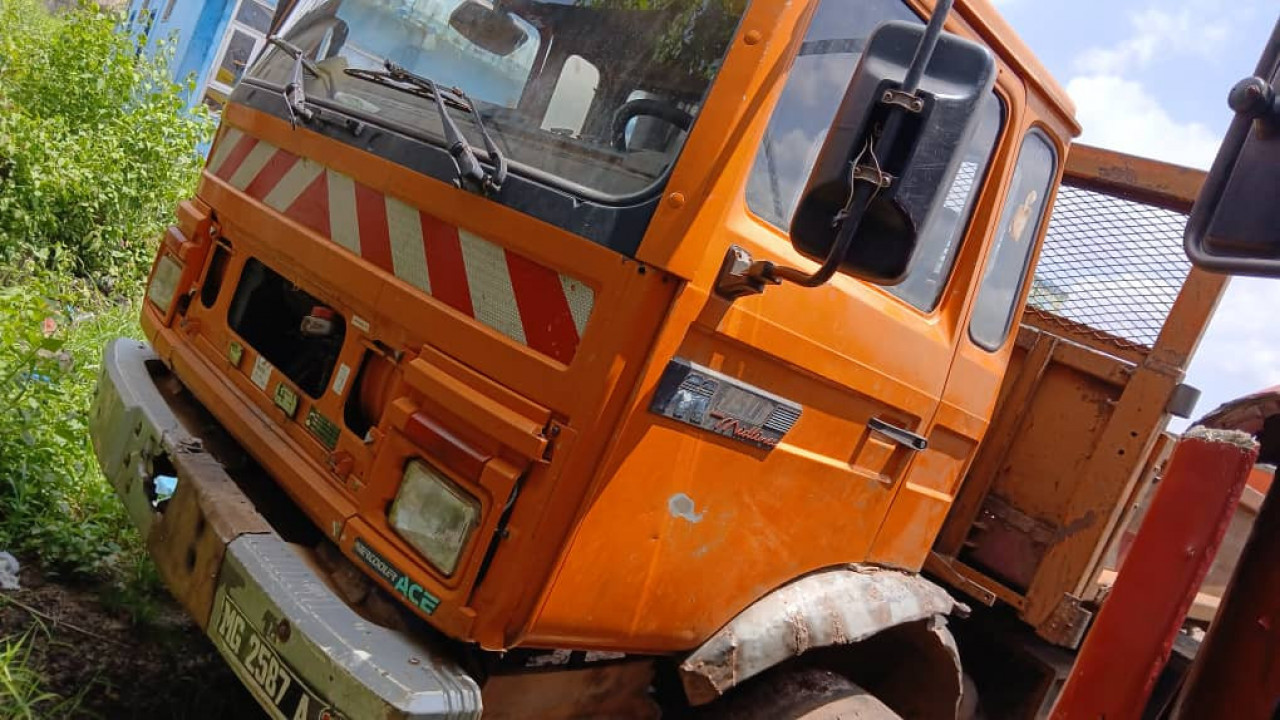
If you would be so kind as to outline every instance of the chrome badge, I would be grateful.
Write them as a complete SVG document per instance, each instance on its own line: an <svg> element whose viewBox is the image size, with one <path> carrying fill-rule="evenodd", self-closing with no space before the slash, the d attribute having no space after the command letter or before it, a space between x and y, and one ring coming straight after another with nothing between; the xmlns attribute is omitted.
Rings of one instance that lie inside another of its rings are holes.
<svg viewBox="0 0 1280 720"><path fill-rule="evenodd" d="M759 448L773 449L800 418L801 406L728 376L677 357L669 363L664 371L650 408L652 412Z"/></svg>

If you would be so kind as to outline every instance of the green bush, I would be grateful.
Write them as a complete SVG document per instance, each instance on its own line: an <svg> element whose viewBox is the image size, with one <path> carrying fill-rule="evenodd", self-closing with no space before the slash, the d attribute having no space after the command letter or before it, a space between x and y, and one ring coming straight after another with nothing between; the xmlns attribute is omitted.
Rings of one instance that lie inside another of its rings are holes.
<svg viewBox="0 0 1280 720"><path fill-rule="evenodd" d="M186 95L192 90L169 81L168 61L172 49L163 47L154 60L139 51L140 40L120 31L120 17L86 6L52 17L34 0L0 0L0 129L0 264L29 275L37 270L64 273L92 280L99 288L134 294L145 275L158 237L171 218L175 204L192 193L202 161L195 148L210 136L213 124L202 106L186 111Z"/></svg>
<svg viewBox="0 0 1280 720"><path fill-rule="evenodd" d="M117 579L131 573L141 551L137 535L128 521L121 504L100 474L88 437L88 411L106 340L124 335L137 336L136 306L109 304L92 291L74 292L29 280L17 286L0 289L0 547L30 558L37 558L46 573L88 578Z"/></svg>

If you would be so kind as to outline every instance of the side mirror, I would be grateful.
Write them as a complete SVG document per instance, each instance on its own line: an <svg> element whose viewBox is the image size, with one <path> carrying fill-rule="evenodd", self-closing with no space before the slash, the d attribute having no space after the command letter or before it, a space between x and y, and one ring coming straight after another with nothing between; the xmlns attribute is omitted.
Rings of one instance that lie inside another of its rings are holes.
<svg viewBox="0 0 1280 720"><path fill-rule="evenodd" d="M1236 113L1194 206L1185 231L1185 251L1194 265L1210 270L1247 275L1280 277L1280 176L1280 24L1278 20L1253 76L1239 82L1230 92L1227 102Z"/></svg>
<svg viewBox="0 0 1280 720"><path fill-rule="evenodd" d="M866 180L876 185L860 223L838 264L841 271L881 284L897 283L906 272L917 244L919 232L932 213L942 212L942 201L955 178L981 102L991 91L997 71L991 51L978 44L943 31L912 95L900 90L926 35L926 27L902 22L887 22L871 36L829 130L797 206L790 228L791 241L803 255L825 261L837 241L841 218L848 214L856 180ZM905 110L896 139L885 137L886 117L898 106Z"/></svg>
<svg viewBox="0 0 1280 720"><path fill-rule="evenodd" d="M509 13L482 0L464 0L450 15L449 24L453 29L474 44L491 53L504 57L510 55L528 39L526 31L518 25Z"/></svg>

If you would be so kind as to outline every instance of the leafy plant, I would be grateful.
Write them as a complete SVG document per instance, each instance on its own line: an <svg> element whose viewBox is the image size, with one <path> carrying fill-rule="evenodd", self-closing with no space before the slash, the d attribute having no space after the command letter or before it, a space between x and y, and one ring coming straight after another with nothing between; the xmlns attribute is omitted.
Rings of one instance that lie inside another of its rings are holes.
<svg viewBox="0 0 1280 720"><path fill-rule="evenodd" d="M102 588L100 597L103 607L114 613L126 614L134 627L153 628L157 626L164 610L170 605L169 597L153 561L140 547L126 544L125 549L115 561L112 571L112 581Z"/></svg>
<svg viewBox="0 0 1280 720"><path fill-rule="evenodd" d="M136 536L111 488L102 479L90 446L87 428L89 406L104 344L110 337L138 334L134 324L135 307L107 303L92 291L58 288L29 278L23 283L0 290L0 547L39 557L47 572L82 577L110 577L121 553L141 553Z"/></svg>
<svg viewBox="0 0 1280 720"><path fill-rule="evenodd" d="M30 274L38 269L63 272L93 281L101 289L134 293L145 274L158 237L178 201L191 194L202 161L196 148L211 135L212 123L202 105L188 111L185 100L193 88L170 82L168 65L173 49L164 42L154 57L142 51L143 40L119 31L121 18L86 4L54 17L43 10L37 0L4 0L0 5L0 143L0 264Z"/></svg>
<svg viewBox="0 0 1280 720"><path fill-rule="evenodd" d="M46 574L111 581L112 595L139 621L153 614L143 601L159 585L123 508L100 473L88 439L87 418L103 346L112 337L137 334L136 306L111 301L109 297L138 296L159 236L179 200L191 194L201 163L196 147L209 137L213 125L202 107L188 111L185 98L191 89L169 81L169 50L163 43L154 57L142 51L143 40L123 32L122 18L85 3L54 16L37 0L0 0L0 166L0 547L39 560Z"/></svg>

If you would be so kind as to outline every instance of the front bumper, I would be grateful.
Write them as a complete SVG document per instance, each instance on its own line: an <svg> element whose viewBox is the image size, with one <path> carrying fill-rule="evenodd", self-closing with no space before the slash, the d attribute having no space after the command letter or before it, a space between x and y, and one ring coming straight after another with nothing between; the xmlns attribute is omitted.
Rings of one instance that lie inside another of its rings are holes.
<svg viewBox="0 0 1280 720"><path fill-rule="evenodd" d="M473 718L481 713L480 691L474 680L446 657L411 636L367 622L340 599L311 564L308 551L284 540L244 495L221 462L208 451L198 429L207 418L144 342L117 339L107 346L90 419L91 437L101 468L122 499L168 587L271 716L282 719ZM160 511L155 507L155 477L166 473L178 477L177 490Z"/></svg>

